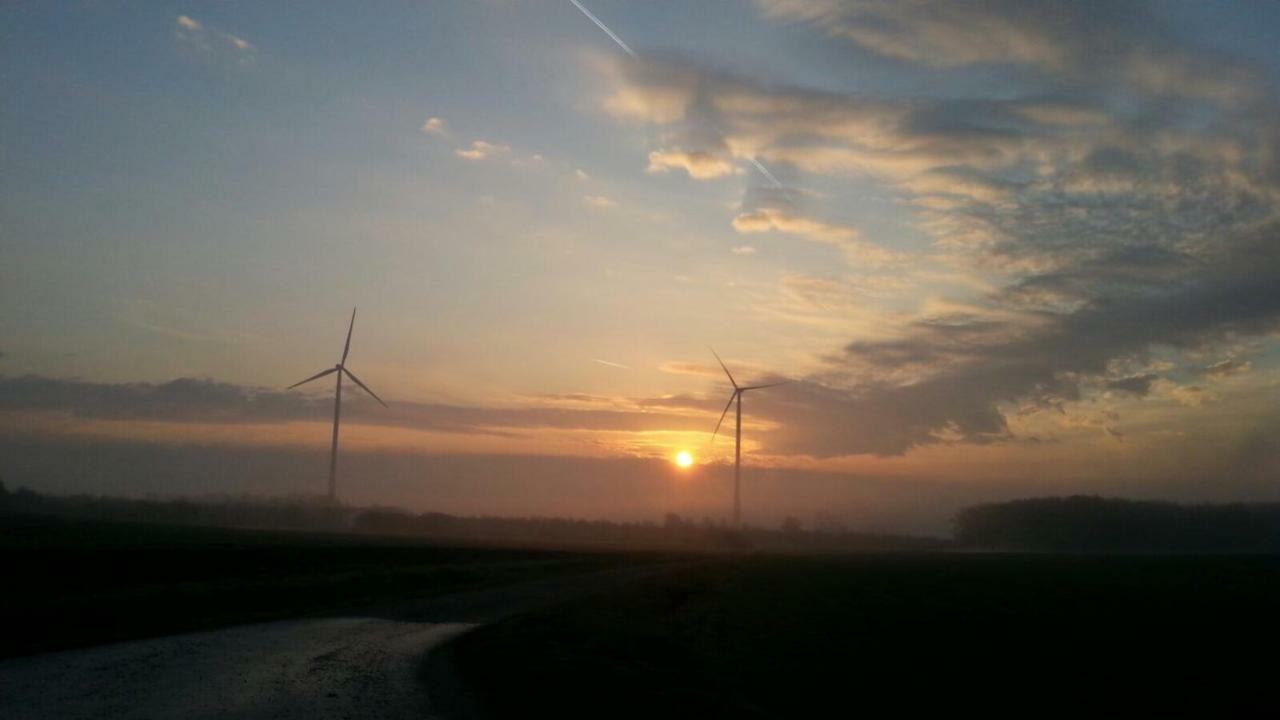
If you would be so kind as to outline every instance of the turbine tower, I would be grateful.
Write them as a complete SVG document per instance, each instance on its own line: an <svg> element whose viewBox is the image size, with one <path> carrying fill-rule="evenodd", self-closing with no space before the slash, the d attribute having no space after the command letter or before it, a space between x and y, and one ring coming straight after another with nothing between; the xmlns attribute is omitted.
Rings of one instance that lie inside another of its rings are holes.
<svg viewBox="0 0 1280 720"><path fill-rule="evenodd" d="M354 307L341 359L338 364L290 386L290 390L311 381L336 373L336 384L328 490L328 499L331 503L336 501L336 470L342 391L342 378L344 374L371 396L386 409L387 406L377 395L346 367L345 363L349 353L356 310Z"/></svg>
<svg viewBox="0 0 1280 720"><path fill-rule="evenodd" d="M730 407L736 403L735 463L734 470L734 501L733 524L736 529L741 527L740 510L740 492L742 397L744 392L783 385L786 381L752 386L739 386L723 361L715 351L710 349L726 374L733 388L731 396L717 424L711 439L712 443Z"/></svg>

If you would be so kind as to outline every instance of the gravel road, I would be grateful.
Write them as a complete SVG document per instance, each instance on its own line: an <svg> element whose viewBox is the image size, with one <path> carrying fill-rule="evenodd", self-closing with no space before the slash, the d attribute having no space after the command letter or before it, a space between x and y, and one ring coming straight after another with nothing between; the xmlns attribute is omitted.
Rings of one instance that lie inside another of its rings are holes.
<svg viewBox="0 0 1280 720"><path fill-rule="evenodd" d="M418 671L426 650L473 626L462 623L425 623L354 617L298 620L250 625L0 661L0 717L10 720L95 718L203 720L207 718L290 719L431 717L430 702Z"/></svg>

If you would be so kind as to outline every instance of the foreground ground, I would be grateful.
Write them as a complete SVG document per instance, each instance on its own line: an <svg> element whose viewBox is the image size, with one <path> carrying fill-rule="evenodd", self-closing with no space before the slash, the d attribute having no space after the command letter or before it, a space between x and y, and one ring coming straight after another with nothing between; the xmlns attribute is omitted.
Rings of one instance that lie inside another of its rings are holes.
<svg viewBox="0 0 1280 720"><path fill-rule="evenodd" d="M12 720L59 718L70 720L108 717L124 719L190 718L290 719L347 718L430 718L432 706L418 669L422 658L434 645L471 626L459 624L430 624L367 618L329 618L244 625L216 631L172 636L0 661L0 716Z"/></svg>
<svg viewBox="0 0 1280 720"><path fill-rule="evenodd" d="M423 660L432 648L461 631L481 623L610 588L697 562L669 554L430 546L421 540L108 523L0 516L0 564L5 567L7 584L0 596L0 679L0 718L420 718L433 714L432 694L451 690L437 681L430 693L423 677Z"/></svg>
<svg viewBox="0 0 1280 720"><path fill-rule="evenodd" d="M894 713L1058 715L1071 710L1097 715L1137 714L1266 715L1273 709L1269 657L1280 638L1280 558L1268 556L1010 555L947 553L812 557L735 554L695 558L672 555L429 546L422 541L7 518L0 534L0 557L8 581L0 600L0 717L426 717L787 717L866 713L891 705Z"/></svg>
<svg viewBox="0 0 1280 720"><path fill-rule="evenodd" d="M1280 557L1037 556L940 554L867 556L841 559L748 557L688 568L603 594L509 618L464 635L444 647L450 663L464 680L470 702L457 712L482 717L804 717L863 714L888 708L895 714L1013 714L1030 718L1076 711L1095 716L1201 712L1208 716L1270 714L1275 710L1271 658L1280 636Z"/></svg>
<svg viewBox="0 0 1280 720"><path fill-rule="evenodd" d="M573 587L570 577L619 572L684 561L678 556L649 553L583 552L439 545L411 539L96 522L40 517L0 516L0 567L4 568L4 591L0 593L0 658L284 618L370 616L401 620L440 622L485 620L554 598L560 586Z"/></svg>

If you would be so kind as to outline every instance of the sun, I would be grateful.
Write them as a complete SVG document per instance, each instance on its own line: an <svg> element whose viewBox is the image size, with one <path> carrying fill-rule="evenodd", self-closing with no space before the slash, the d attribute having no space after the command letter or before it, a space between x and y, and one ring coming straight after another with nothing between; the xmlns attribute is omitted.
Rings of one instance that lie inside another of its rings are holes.
<svg viewBox="0 0 1280 720"><path fill-rule="evenodd" d="M691 453L687 451L680 451L675 458L675 463L682 468L687 468L692 466L694 462L694 459Z"/></svg>

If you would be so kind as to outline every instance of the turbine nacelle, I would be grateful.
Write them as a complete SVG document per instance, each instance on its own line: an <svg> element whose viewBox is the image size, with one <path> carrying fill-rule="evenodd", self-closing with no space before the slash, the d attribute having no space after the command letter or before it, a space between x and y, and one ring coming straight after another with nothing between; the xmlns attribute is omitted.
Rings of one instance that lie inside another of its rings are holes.
<svg viewBox="0 0 1280 720"><path fill-rule="evenodd" d="M291 389L336 372L344 375L359 386L374 399L385 408L388 407L385 402L346 367L345 362L349 354L356 309L353 308L352 314L341 360L332 367L318 373L290 386L285 389Z"/></svg>
<svg viewBox="0 0 1280 720"><path fill-rule="evenodd" d="M739 400L744 392L774 387L786 384L790 381L785 381L747 386L739 386L729 370L723 361L713 348L709 348L719 363L731 383L733 390L712 435L711 442L713 442L724 419L735 400Z"/></svg>

